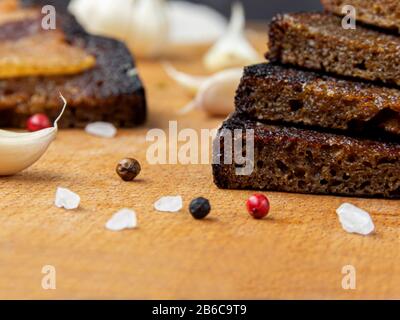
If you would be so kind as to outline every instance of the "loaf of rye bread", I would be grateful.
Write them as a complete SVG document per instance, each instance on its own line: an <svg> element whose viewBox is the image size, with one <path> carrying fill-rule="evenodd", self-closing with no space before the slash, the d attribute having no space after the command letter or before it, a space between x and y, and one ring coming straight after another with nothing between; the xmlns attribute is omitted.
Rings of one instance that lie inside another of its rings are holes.
<svg viewBox="0 0 400 320"><path fill-rule="evenodd" d="M297 13L295 14L285 14L276 16L271 23L270 28L269 51L266 56L270 61L296 65L301 67L333 73L340 75L378 81L390 84L400 85L400 37L393 35L387 34L360 26L355 29L343 29L342 24L342 18L330 14L318 13Z"/></svg>
<svg viewBox="0 0 400 320"><path fill-rule="evenodd" d="M400 32L400 2L397 0L321 0L325 10L339 15L343 15L342 8L347 5L353 6L356 10L356 17L358 21L383 28L397 30L395 31Z"/></svg>
<svg viewBox="0 0 400 320"><path fill-rule="evenodd" d="M365 134L385 134L400 135L400 90L392 88L387 88L367 83L336 78L310 71L300 70L285 66L264 63L257 65L246 67L236 95L236 111L244 118L265 121L275 121L305 125L333 129L361 132Z"/></svg>
<svg viewBox="0 0 400 320"><path fill-rule="evenodd" d="M146 118L146 105L145 92L141 81L136 71L134 62L130 52L122 42L104 37L89 35L66 10L67 1L57 0L22 0L22 6L40 6L44 4L53 4L57 10L57 27L63 31L68 42L74 46L78 46L96 58L96 66L79 74L52 76L35 76L6 79L0 79L0 127L25 127L26 120L30 115L41 112L47 114L52 120L59 114L62 103L59 97L60 91L68 102L68 107L59 124L61 128L84 127L88 122L99 121L105 121L110 122L119 127L132 127L143 123ZM36 24L41 22L37 20L30 21L19 21L8 23L0 28L0 36L6 38L17 34L21 36Z"/></svg>
<svg viewBox="0 0 400 320"><path fill-rule="evenodd" d="M229 189L247 189L320 194L330 194L352 196L368 196L392 198L400 198L400 144L380 142L297 128L266 124L240 118L235 115L223 123L214 143L214 157L213 172L215 184L220 188ZM223 130L241 130L242 135L237 138L244 141L247 136L245 130L254 130L254 169L250 175L238 175L236 169L244 165L236 165L233 161L229 164L229 155L233 157L234 148L230 148L231 141L224 139Z"/></svg>

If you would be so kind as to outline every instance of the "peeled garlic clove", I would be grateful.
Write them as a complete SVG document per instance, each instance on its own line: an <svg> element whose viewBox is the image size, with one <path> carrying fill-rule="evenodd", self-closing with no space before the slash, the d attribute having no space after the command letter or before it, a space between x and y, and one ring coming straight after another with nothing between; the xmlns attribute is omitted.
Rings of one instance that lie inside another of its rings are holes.
<svg viewBox="0 0 400 320"><path fill-rule="evenodd" d="M235 3L233 7L231 19L227 33L221 38L217 42L209 51L204 58L204 64L208 70L215 71L230 68L244 66L254 64L262 61L262 59L258 52L253 48L246 38L245 33L245 23L244 10L241 3Z"/></svg>
<svg viewBox="0 0 400 320"><path fill-rule="evenodd" d="M61 95L64 105L61 114L55 121L53 127L30 133L19 133L2 130L0 132L0 176L13 175L29 167L37 161L42 156L56 136L58 129L57 124L65 109L67 104L64 98Z"/></svg>
<svg viewBox="0 0 400 320"><path fill-rule="evenodd" d="M210 77L201 87L194 101L194 106L203 110L212 116L226 116L234 111L234 98L244 70L238 67L237 69L229 69L218 73Z"/></svg>
<svg viewBox="0 0 400 320"><path fill-rule="evenodd" d="M166 73L180 85L188 90L191 94L195 95L200 89L205 82L209 79L209 77L193 76L179 71L175 69L172 65L168 63L164 63L163 65L166 72Z"/></svg>

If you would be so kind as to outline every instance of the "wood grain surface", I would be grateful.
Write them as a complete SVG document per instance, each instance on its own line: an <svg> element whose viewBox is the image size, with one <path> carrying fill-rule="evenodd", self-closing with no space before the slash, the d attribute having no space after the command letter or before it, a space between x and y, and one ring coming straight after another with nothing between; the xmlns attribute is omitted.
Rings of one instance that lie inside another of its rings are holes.
<svg viewBox="0 0 400 320"><path fill-rule="evenodd" d="M152 128L168 129L168 120L177 120L180 128L217 128L222 119L211 119L199 111L182 116L176 112L191 100L185 91L169 80L159 62L139 61L139 70L146 85L149 103L149 121L145 127L131 130L120 130L117 137L111 140L92 137L79 130L62 131L43 158L30 169L15 176L0 179L0 298L45 299L77 298L168 299L208 299L338 298L400 298L399 201L393 201L289 194L268 192L272 207L270 217L260 222L250 218L245 209L245 201L252 192L219 190L213 185L210 165L176 165L154 166L146 163L146 150L149 144L145 139L147 131ZM348 234L342 230L334 209L346 200L370 211L376 226L376 234L366 237ZM132 208L138 213L139 229L115 233L105 230L104 225L114 212L125 207ZM114 172L117 161L126 156L136 157L142 163L142 172L137 182L123 183ZM71 212L56 208L53 203L57 186L67 187L79 194L82 200L80 209ZM168 59L182 70L203 73L200 61L202 50L183 50ZM184 198L184 209L178 214L162 214L154 211L153 204L160 196L178 194ZM188 213L187 207L191 199L200 196L209 198L212 205L211 218L196 222ZM44 290L41 285L43 265L53 265L56 269L56 290ZM353 265L356 270L356 290L342 289L342 268L346 265ZM265 37L262 33L255 41L261 52L265 51Z"/></svg>

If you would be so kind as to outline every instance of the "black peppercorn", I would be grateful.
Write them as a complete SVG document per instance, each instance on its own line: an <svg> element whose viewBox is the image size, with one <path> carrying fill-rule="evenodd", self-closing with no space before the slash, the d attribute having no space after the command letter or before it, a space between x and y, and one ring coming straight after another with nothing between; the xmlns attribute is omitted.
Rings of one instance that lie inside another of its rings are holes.
<svg viewBox="0 0 400 320"><path fill-rule="evenodd" d="M131 181L137 177L141 170L141 167L138 161L134 159L130 158L128 158L121 160L118 164L116 170L117 174L120 176L122 180L127 181Z"/></svg>
<svg viewBox="0 0 400 320"><path fill-rule="evenodd" d="M210 201L204 198L200 197L195 199L190 203L189 211L195 219L202 219L206 217L210 212L211 211L211 207L209 202Z"/></svg>

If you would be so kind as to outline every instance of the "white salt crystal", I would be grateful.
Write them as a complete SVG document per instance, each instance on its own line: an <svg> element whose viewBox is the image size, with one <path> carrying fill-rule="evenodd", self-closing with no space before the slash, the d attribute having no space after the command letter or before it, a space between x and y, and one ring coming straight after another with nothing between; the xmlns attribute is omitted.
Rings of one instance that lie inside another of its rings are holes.
<svg viewBox="0 0 400 320"><path fill-rule="evenodd" d="M80 202L80 196L75 193L69 190L69 189L58 187L56 192L55 201L55 205L59 208L64 208L68 210L78 209Z"/></svg>
<svg viewBox="0 0 400 320"><path fill-rule="evenodd" d="M89 134L100 137L107 138L112 138L116 136L117 130L113 124L106 122L94 122L89 124L85 127L85 131Z"/></svg>
<svg viewBox="0 0 400 320"><path fill-rule="evenodd" d="M157 211L164 212L177 212L181 210L183 206L182 196L166 196L161 198L154 203L154 207Z"/></svg>
<svg viewBox="0 0 400 320"><path fill-rule="evenodd" d="M114 214L112 218L107 222L105 227L109 230L114 231L121 231L125 229L132 229L137 227L137 218L136 214L133 210L127 209L126 208L121 210Z"/></svg>
<svg viewBox="0 0 400 320"><path fill-rule="evenodd" d="M375 227L371 218L369 214L365 211L353 205L348 203L344 203L336 210L340 221L344 230L350 233L355 233L363 235L368 235L373 232Z"/></svg>

